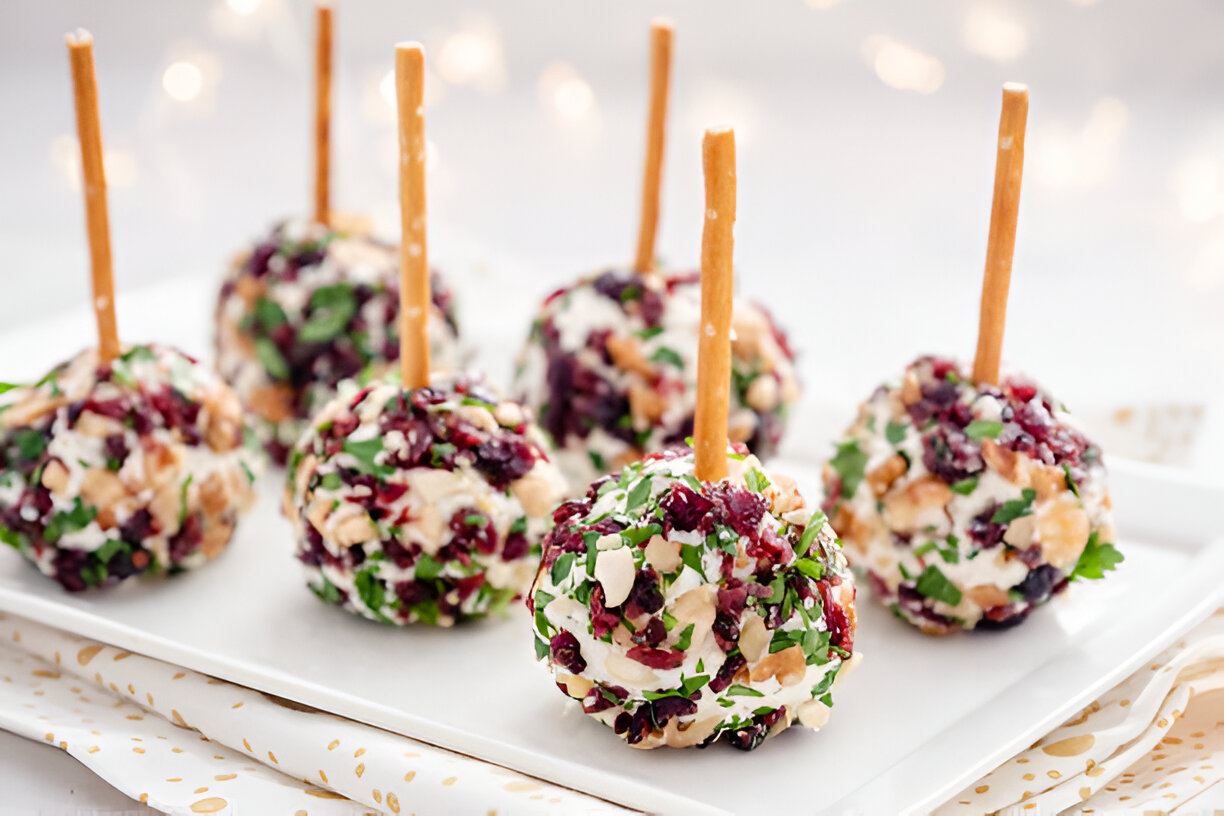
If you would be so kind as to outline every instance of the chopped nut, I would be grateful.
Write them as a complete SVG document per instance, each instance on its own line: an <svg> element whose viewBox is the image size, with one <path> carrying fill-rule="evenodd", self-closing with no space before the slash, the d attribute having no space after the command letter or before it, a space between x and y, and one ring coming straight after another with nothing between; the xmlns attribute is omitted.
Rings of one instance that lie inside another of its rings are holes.
<svg viewBox="0 0 1224 816"><path fill-rule="evenodd" d="M805 727L816 730L822 728L828 721L830 714L830 708L817 699L812 699L800 705L797 712L798 721Z"/></svg>
<svg viewBox="0 0 1224 816"><path fill-rule="evenodd" d="M222 417L214 414L210 418L205 434L205 440L211 449L218 452L224 452L232 450L240 446L242 441L242 428L241 421Z"/></svg>
<svg viewBox="0 0 1224 816"><path fill-rule="evenodd" d="M757 425L757 416L750 411L744 410L739 410L731 413L728 419L728 437L730 441L745 443L750 439L755 432Z"/></svg>
<svg viewBox="0 0 1224 816"><path fill-rule="evenodd" d="M220 473L214 472L200 485L200 503L205 513L209 515L218 515L226 509L229 503L229 495L222 477Z"/></svg>
<svg viewBox="0 0 1224 816"><path fill-rule="evenodd" d="M1032 468L1031 479L1032 488L1036 490L1038 499L1043 501L1051 499L1068 490L1065 471L1060 467L1049 465L1039 465Z"/></svg>
<svg viewBox="0 0 1224 816"><path fill-rule="evenodd" d="M771 640L771 634L765 625L764 620L756 613L749 609L745 613L741 627L738 645L740 651L750 664L759 660L765 652Z"/></svg>
<svg viewBox="0 0 1224 816"><path fill-rule="evenodd" d="M357 505L348 505L334 515L342 515L348 506L354 508L356 512L349 514L337 521L332 521L331 538L340 546L349 547L369 541L376 538L378 534L376 526L365 511Z"/></svg>
<svg viewBox="0 0 1224 816"><path fill-rule="evenodd" d="M480 405L459 405L454 412L455 416L469 423L478 429L488 432L496 432L499 427L498 422L490 411Z"/></svg>
<svg viewBox="0 0 1224 816"><path fill-rule="evenodd" d="M158 488L170 485L177 491L178 484L180 457L172 448L164 445L156 444L144 451L144 480L148 486ZM129 488L141 489L146 485L140 484L128 484Z"/></svg>
<svg viewBox="0 0 1224 816"><path fill-rule="evenodd" d="M235 292L248 309L253 309L256 301L262 297L266 290L265 285L261 281L247 275L242 275L235 281ZM244 252L234 258L234 265L244 264L249 260L250 252Z"/></svg>
<svg viewBox="0 0 1224 816"><path fill-rule="evenodd" d="M1012 520L1005 531L1003 538L1004 542L1019 549L1028 549L1034 542L1034 536L1036 521L1034 515L1025 515Z"/></svg>
<svg viewBox="0 0 1224 816"><path fill-rule="evenodd" d="M66 493L69 481L69 473L65 466L57 459L51 459L43 470L41 481L42 485L56 495L62 495Z"/></svg>
<svg viewBox="0 0 1224 816"><path fill-rule="evenodd" d="M771 512L778 516L798 510L805 510L804 500L794 479L784 474L776 473L770 473L771 484L768 493L772 501ZM800 522L806 524L806 518Z"/></svg>
<svg viewBox="0 0 1224 816"><path fill-rule="evenodd" d="M904 375L901 391L901 398L903 403L907 407L916 403L922 399L922 393L918 378L914 371L908 369Z"/></svg>
<svg viewBox="0 0 1224 816"><path fill-rule="evenodd" d="M174 535L180 529L179 514L181 506L180 489L176 483L169 482L156 489L149 505L149 511L153 518L159 525L162 533L168 537Z"/></svg>
<svg viewBox="0 0 1224 816"><path fill-rule="evenodd" d="M661 573L670 573L676 571L682 563L679 543L664 538L657 534L650 539L644 550L645 561Z"/></svg>
<svg viewBox="0 0 1224 816"><path fill-rule="evenodd" d="M767 374L761 374L752 380L746 392L745 397L747 404L755 410L764 413L770 412L777 407L780 396L778 383L774 376Z"/></svg>
<svg viewBox="0 0 1224 816"><path fill-rule="evenodd" d="M1009 592L994 585L978 585L965 590L964 595L984 610L1002 606L1006 606L1012 603Z"/></svg>
<svg viewBox="0 0 1224 816"><path fill-rule="evenodd" d="M672 614L677 620L676 630L682 631L691 623L694 627L690 640L690 652L696 653L701 650L710 634L716 616L715 589L712 585L705 584L687 591L676 600L672 608Z"/></svg>
<svg viewBox="0 0 1224 816"><path fill-rule="evenodd" d="M1079 502L1071 494L1064 494L1057 499L1039 506L1037 513L1037 535L1046 561L1056 567L1065 569L1073 565L1083 552L1091 532L1091 525L1087 513L1079 506Z"/></svg>
<svg viewBox="0 0 1224 816"><path fill-rule="evenodd" d="M72 429L84 436L92 438L104 438L111 435L124 433L125 429L123 425L114 419L87 410L81 412Z"/></svg>
<svg viewBox="0 0 1224 816"><path fill-rule="evenodd" d="M562 487L549 478L550 470L542 467L532 467L534 468L511 485L512 492L519 501L528 517L539 518L549 516L552 509L561 499Z"/></svg>
<svg viewBox="0 0 1224 816"><path fill-rule="evenodd" d="M565 673L558 676L558 680L565 688L568 695L572 698L582 700L594 685L592 681L583 676Z"/></svg>
<svg viewBox="0 0 1224 816"><path fill-rule="evenodd" d="M909 466L903 456L895 454L867 473L865 478L869 486L877 498L881 497L895 481L907 472Z"/></svg>
<svg viewBox="0 0 1224 816"><path fill-rule="evenodd" d="M117 474L104 468L90 468L84 475L81 485L81 496L89 504L98 508L104 508L116 503L128 495L127 491Z"/></svg>
<svg viewBox="0 0 1224 816"><path fill-rule="evenodd" d="M629 397L630 409L634 422L634 428L645 429L659 421L667 407L667 400L652 388L633 381L629 386Z"/></svg>
<svg viewBox="0 0 1224 816"><path fill-rule="evenodd" d="M626 546L615 549L603 551L597 557L594 569L594 576L603 588L605 607L615 607L620 605L628 598L636 576L636 570L632 550Z"/></svg>
<svg viewBox="0 0 1224 816"><path fill-rule="evenodd" d="M306 518L317 531L322 532L325 528L326 521L331 512L331 507L330 503L325 501L316 500L311 502L306 513Z"/></svg>
<svg viewBox="0 0 1224 816"><path fill-rule="evenodd" d="M688 747L699 744L710 736L721 721L720 715L701 720L685 722L677 717L670 719L664 728L662 743L672 747Z"/></svg>
<svg viewBox="0 0 1224 816"><path fill-rule="evenodd" d="M253 389L249 398L249 409L254 413L270 422L279 423L293 418L293 391L289 385L282 383L275 383Z"/></svg>
<svg viewBox="0 0 1224 816"><path fill-rule="evenodd" d="M503 401L498 404L493 413L495 419L502 426L510 428L517 427L525 421L526 417L523 409L518 403L511 401Z"/></svg>
<svg viewBox="0 0 1224 816"><path fill-rule="evenodd" d="M607 337L606 347L614 365L623 371L635 373L648 379L654 376L654 366L643 356L640 344L636 337L612 334Z"/></svg>
<svg viewBox="0 0 1224 816"><path fill-rule="evenodd" d="M203 535L201 546L203 554L210 559L214 558L222 552L231 540L234 527L233 524L222 521L217 521L207 527Z"/></svg>
<svg viewBox="0 0 1224 816"><path fill-rule="evenodd" d="M914 532L933 526L938 529L947 525L948 521L945 509L953 494L946 484L930 475L911 482L902 490L894 492L884 498L884 514L890 527L900 532Z"/></svg>
<svg viewBox="0 0 1224 816"><path fill-rule="evenodd" d="M624 655L613 652L607 655L604 665L611 676L623 682L643 686L647 686L657 683L659 679L655 672L648 667Z"/></svg>
<svg viewBox="0 0 1224 816"><path fill-rule="evenodd" d="M42 416L68 404L71 400L65 395L53 397L46 397L36 391L32 390L29 397L13 404L0 414L0 423L9 428L29 425Z"/></svg>
<svg viewBox="0 0 1224 816"><path fill-rule="evenodd" d="M806 672L806 661L802 648L797 644L783 650L767 655L751 669L749 675L752 682L762 682L772 677L776 677L779 683L783 686L795 685L802 680Z"/></svg>

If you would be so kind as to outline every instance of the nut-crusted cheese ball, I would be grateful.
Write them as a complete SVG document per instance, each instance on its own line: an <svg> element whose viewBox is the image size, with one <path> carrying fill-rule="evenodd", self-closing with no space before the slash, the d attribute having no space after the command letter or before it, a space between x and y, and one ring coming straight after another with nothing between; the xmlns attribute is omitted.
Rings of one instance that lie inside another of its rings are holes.
<svg viewBox="0 0 1224 816"><path fill-rule="evenodd" d="M295 448L290 461L285 510L294 528L298 558L305 566L309 586L320 598L372 619L397 624L419 622L444 626L502 609L528 589L538 566L539 543L565 487L562 476L546 456L542 435L517 403L500 400L477 382L460 379L409 391L396 382L381 381L349 396L339 395L322 410Z"/></svg>
<svg viewBox="0 0 1224 816"><path fill-rule="evenodd" d="M96 349L87 350L54 369L35 385L17 387L0 396L0 537L71 592L112 584L137 575L176 572L199 566L223 551L231 538L240 513L252 502L254 473L262 464L262 455L253 440L245 444L241 407L232 390L209 368L170 347L134 346L108 365L100 365Z"/></svg>
<svg viewBox="0 0 1224 816"><path fill-rule="evenodd" d="M269 236L235 258L223 283L216 311L217 370L234 387L250 415L253 428L273 459L281 465L312 417L336 392L337 383L370 369L379 372L398 357L399 249L364 235L343 233L314 222L290 221L276 225ZM462 364L450 291L437 274L431 276L433 307L429 323L431 358L438 369L455 368Z"/></svg>
<svg viewBox="0 0 1224 816"><path fill-rule="evenodd" d="M833 682L854 656L855 586L841 549L822 511L808 506L790 478L768 473L740 444L729 451L729 478L717 483L701 483L695 477L692 451L673 450L653 455L591 485L586 498L567 501L555 513L555 527L545 541L542 565L527 604L533 610L536 656L547 661L559 688L631 745L640 747L709 745L721 738L749 751L795 722L816 730L828 719Z"/></svg>
<svg viewBox="0 0 1224 816"><path fill-rule="evenodd" d="M1099 578L1123 559L1117 551L1101 452L1073 424L1065 409L1049 394L1021 376L1004 377L1000 386L972 384L967 370L948 360L925 356L910 364L900 381L880 387L866 403L825 468L826 508L856 568L867 571L877 596L899 616L932 635L973 628L1005 628L1022 622L1032 610L1078 578Z"/></svg>
<svg viewBox="0 0 1224 816"><path fill-rule="evenodd" d="M546 299L533 324L516 372L514 394L537 413L541 426L556 444L557 460L577 496L597 477L640 458L643 454L682 444L692 431L695 403L701 294L699 274L646 274L612 269L556 292ZM728 433L733 441L745 443L758 456L770 455L781 441L788 411L800 395L793 354L784 335L767 311L755 304L738 298L733 306L732 385Z"/></svg>

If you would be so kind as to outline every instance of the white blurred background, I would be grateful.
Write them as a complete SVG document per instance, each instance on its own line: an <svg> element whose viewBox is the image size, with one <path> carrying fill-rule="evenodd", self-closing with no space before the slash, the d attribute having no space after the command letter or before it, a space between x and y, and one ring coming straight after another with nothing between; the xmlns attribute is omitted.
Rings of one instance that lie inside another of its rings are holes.
<svg viewBox="0 0 1224 816"><path fill-rule="evenodd" d="M699 140L706 124L728 122L737 128L740 193L736 251L740 289L769 303L800 349L808 399L796 419L793 453L819 454L862 396L921 351L972 355L988 222L1001 83L1017 79L1031 86L1028 147L1005 357L1044 380L1116 452L1214 471L1224 448L1224 96L1224 6L1216 0L875 0L660 0L656 2L339 0L336 13L333 200L340 209L364 212L392 239L397 225L392 60L395 41L419 38L427 47L431 253L460 289L462 316L483 365L502 382L539 298L579 273L632 258L646 110L648 20L673 16L678 28L659 250L673 265L692 266L698 258L702 207ZM42 368L93 337L84 310L87 270L65 32L80 25L94 32L108 172L121 327L151 325L146 309L184 329L188 349L207 356L211 286L231 254L279 217L308 211L312 6L299 0L6 0L0 8L0 256L6 260L0 323L26 330L0 336L4 357ZM58 350L16 348L50 312L77 309ZM161 288L134 301L130 295L152 283ZM36 374L0 371L0 380Z"/></svg>

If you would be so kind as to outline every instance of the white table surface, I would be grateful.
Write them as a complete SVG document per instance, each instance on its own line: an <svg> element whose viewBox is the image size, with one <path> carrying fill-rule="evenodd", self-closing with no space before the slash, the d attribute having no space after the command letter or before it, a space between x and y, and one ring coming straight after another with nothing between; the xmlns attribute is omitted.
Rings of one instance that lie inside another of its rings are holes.
<svg viewBox="0 0 1224 816"><path fill-rule="evenodd" d="M444 260L459 241L515 263L530 276L516 287L490 270L457 281L473 291L464 303L469 326L499 303L513 347L538 296L583 270L631 255L644 115L646 20L667 13L680 24L659 252L683 265L697 258L701 205L699 138L704 125L729 120L739 135L740 203L737 249L743 289L768 298L804 353L805 381L835 406L852 402L920 349L970 354L987 223L1000 83L1027 80L1034 93L1006 351L1083 411L1156 401L1197 405L1218 420L1222 381L1199 373L1224 369L1224 108L1217 90L1223 6L1213 0L1043 0L1032 2L789 0L747 5L735 0L663 0L634 4L558 4L550 0L440 2L367 0L342 4L338 13L334 190L339 207L370 212L389 235L396 220L392 109L379 93L396 39L422 39L432 58L428 129L437 149L430 173L431 249ZM82 24L94 31L110 174L116 268L120 289L221 266L228 254L274 219L306 205L308 4L291 0L97 3L90 0L6 3L0 38L0 210L0 255L7 261L0 319L10 325L85 299L85 253L63 32ZM17 813L134 812L124 799L59 752L0 733L0 790ZM202 90L188 102L168 97L162 73L176 60L199 67ZM1210 472L1224 448L1224 423L1213 422L1188 464ZM906 47L922 52L908 78L935 87L925 94L886 85Z"/></svg>

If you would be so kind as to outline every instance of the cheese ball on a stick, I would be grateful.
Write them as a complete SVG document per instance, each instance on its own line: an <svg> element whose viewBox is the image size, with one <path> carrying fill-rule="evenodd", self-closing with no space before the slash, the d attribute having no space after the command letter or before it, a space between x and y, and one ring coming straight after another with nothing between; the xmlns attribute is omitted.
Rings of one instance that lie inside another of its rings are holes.
<svg viewBox="0 0 1224 816"><path fill-rule="evenodd" d="M540 306L519 359L512 393L534 411L555 445L558 461L577 495L594 479L654 451L681 444L692 432L696 398L696 363L700 306L700 273L656 270L654 256L673 33L672 23L658 19L652 24L651 97L638 243L633 266L604 270L554 292ZM788 338L765 308L748 300L735 300L728 435L762 457L773 453L782 439L788 413L801 394Z"/></svg>
<svg viewBox="0 0 1224 816"><path fill-rule="evenodd" d="M211 369L167 346L134 346L107 363L92 348L54 369L35 385L19 387L0 396L0 536L70 592L112 584L138 575L180 572L198 566L220 554L229 543L239 516L252 503L254 474L261 458L257 447L244 445L242 413L236 397Z"/></svg>
<svg viewBox="0 0 1224 816"><path fill-rule="evenodd" d="M216 312L216 362L219 372L238 392L259 440L276 462L283 465L290 449L342 380L386 372L398 359L399 249L362 234L347 233L316 222L291 221L279 224L251 250L235 259L223 284ZM434 274L429 320L429 340L439 366L453 368L462 365L452 296L440 277Z"/></svg>
<svg viewBox="0 0 1224 816"><path fill-rule="evenodd" d="M880 387L864 405L825 468L826 508L856 567L867 573L878 598L904 620L933 635L965 629L1011 627L1078 578L1100 579L1119 562L1101 452L1074 424L1060 401L1022 375L998 376L1018 210L1028 98L1025 86L1006 84L999 130L995 184L976 355L972 371L946 358L922 357L907 367L901 379Z"/></svg>
<svg viewBox="0 0 1224 816"><path fill-rule="evenodd" d="M704 141L707 216L704 235L698 405L692 449L658 452L592 484L584 498L568 501L557 510L531 597L536 655L548 664L558 688L635 748L705 746L721 739L748 751L797 722L815 730L825 725L832 704L831 687L854 654L855 588L844 557L823 512L808 506L791 479L766 471L744 446L726 444L730 355L732 229L735 217L734 134L729 130L709 130Z"/></svg>
<svg viewBox="0 0 1224 816"><path fill-rule="evenodd" d="M330 131L332 39L332 7L325 1L316 5L315 109L312 217L282 221L234 258L225 276L216 307L216 364L223 377L236 389L260 441L278 464L282 463L313 415L335 394L339 381L393 368L397 356L398 274L397 247L371 237L363 220L333 212L330 199ZM438 366L457 367L462 363L452 297L444 281L435 274L429 311L429 338Z"/></svg>

